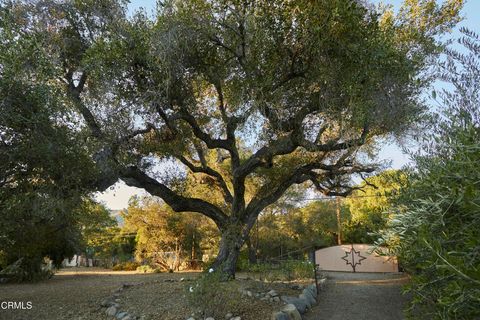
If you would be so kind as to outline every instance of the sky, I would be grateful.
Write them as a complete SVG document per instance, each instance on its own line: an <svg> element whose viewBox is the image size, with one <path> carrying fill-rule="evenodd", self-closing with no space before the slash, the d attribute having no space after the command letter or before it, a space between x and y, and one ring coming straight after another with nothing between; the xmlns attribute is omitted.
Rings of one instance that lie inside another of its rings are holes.
<svg viewBox="0 0 480 320"><path fill-rule="evenodd" d="M105 204L110 210L118 210L127 208L130 197L134 195L146 195L147 193L140 189L128 186L121 181L102 193L96 193L95 198ZM456 27L451 36L454 38L460 37L459 27L466 27L480 34L480 0L467 0L462 13L464 20ZM378 157L379 159L391 162L391 168L399 169L410 162L409 156L403 153L401 147L393 142L386 142L380 151ZM144 8L148 13L153 15L156 0L131 0L128 11L133 12L140 8ZM375 0L374 3L378 3L382 2L386 4L392 4L397 9L403 0L385 0L383 1ZM433 87L442 85L437 83Z"/></svg>

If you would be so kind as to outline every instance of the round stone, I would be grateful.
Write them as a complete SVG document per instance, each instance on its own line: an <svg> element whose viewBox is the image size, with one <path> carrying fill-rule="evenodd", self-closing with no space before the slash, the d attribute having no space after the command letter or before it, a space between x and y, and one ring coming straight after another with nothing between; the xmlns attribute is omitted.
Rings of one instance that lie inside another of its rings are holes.
<svg viewBox="0 0 480 320"><path fill-rule="evenodd" d="M107 308L106 313L108 316L115 316L117 312L117 308L114 306L109 306L111 307Z"/></svg>

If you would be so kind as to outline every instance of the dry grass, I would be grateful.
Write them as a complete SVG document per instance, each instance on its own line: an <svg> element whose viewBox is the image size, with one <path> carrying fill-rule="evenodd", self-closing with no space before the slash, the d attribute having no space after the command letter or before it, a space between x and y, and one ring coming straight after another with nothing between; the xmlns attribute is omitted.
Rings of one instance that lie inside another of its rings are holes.
<svg viewBox="0 0 480 320"><path fill-rule="evenodd" d="M100 306L101 301L112 294L112 292L125 283L151 282L166 279L178 279L187 275L186 273L164 274L140 274L128 271L120 271L116 272L109 270L94 268L73 268L63 270L56 274L52 279L32 284L10 284L0 285L0 301L31 301L34 307L29 310L0 310L0 319L5 320L13 319L17 320L36 319L42 320L69 319L102 319L102 310ZM198 273L188 273L188 275L195 277Z"/></svg>
<svg viewBox="0 0 480 320"><path fill-rule="evenodd" d="M33 305L32 310L0 310L0 319L4 320L65 319L107 319L104 313L104 309L100 307L100 303L124 283L142 284L123 290L120 296L120 303L125 311L138 316L143 316L145 320L186 320L196 309L189 305L186 298L186 287L200 274L196 272L149 274L140 274L133 271L116 271L94 268L72 268L63 270L49 280L31 284L12 284L0 285L0 301L31 301ZM238 300L231 304L225 304L224 309L215 310L217 314L225 314L229 312L241 316L243 320L249 320L270 319L272 312L279 309L280 303L265 302L254 298L232 294L229 298ZM273 288L280 294L299 294L287 285L279 283L266 283L258 281L242 279L225 284L232 287L231 292L238 292L241 288L254 292L266 292ZM180 283L181 277L188 280ZM173 282L165 282L172 279L177 281Z"/></svg>

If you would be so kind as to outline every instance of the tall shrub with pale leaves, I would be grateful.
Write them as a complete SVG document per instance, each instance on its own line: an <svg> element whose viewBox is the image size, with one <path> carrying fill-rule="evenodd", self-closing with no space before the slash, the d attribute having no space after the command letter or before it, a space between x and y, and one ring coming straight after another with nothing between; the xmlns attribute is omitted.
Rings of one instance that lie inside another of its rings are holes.
<svg viewBox="0 0 480 320"><path fill-rule="evenodd" d="M470 30L462 30L464 37L458 41L468 50L463 53L447 49L447 58L439 67L440 78L449 84L439 95L444 107L435 118L432 132L428 134L429 142L423 146L421 154L415 156L416 168L410 174L410 185L404 189L394 208L395 217L377 243L389 245L393 253L397 255L406 271L413 276L409 289L413 296L409 315L415 318L424 317L430 319L476 319L480 317L480 61L480 37Z"/></svg>

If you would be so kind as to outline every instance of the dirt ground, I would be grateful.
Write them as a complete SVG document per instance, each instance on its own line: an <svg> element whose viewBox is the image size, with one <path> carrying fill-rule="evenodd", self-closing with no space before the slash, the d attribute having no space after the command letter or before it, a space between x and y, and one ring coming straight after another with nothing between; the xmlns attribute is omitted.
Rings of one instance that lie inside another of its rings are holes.
<svg viewBox="0 0 480 320"><path fill-rule="evenodd" d="M32 284L6 284L0 285L0 302L23 302L26 307L28 301L32 304L32 308L23 310L0 309L0 320L7 320L54 320L58 319L87 320L95 319L104 320L109 319L104 312L104 308L100 307L100 303L109 296L124 283L133 284L138 284L122 291L119 297L122 310L147 320L185 320L196 310L187 302L186 295L188 286L200 273L181 273L139 274L135 272L117 272L103 269L91 268L72 268L61 270L52 279ZM280 294L299 294L290 288L290 284L274 283L266 283L246 279L246 275L239 274L236 281L228 284L232 287L232 293L237 293L237 301L232 304L227 301L219 303L218 313L223 315L221 320L228 311L241 316L243 320L251 320L270 319L272 311L280 309L280 303L262 301L258 299L240 295L239 290L249 290L253 292L266 292L273 288ZM181 277L186 280L180 282Z"/></svg>
<svg viewBox="0 0 480 320"><path fill-rule="evenodd" d="M72 268L60 271L52 279L32 284L0 284L0 302L23 302L25 307L29 301L33 308L22 310L0 309L0 320L61 320L65 319L80 320L95 319L104 320L108 319L100 303L124 283L138 284L122 291L119 297L122 309L145 320L185 320L195 311L186 298L188 286L198 277L199 273L181 273L141 274L134 272L118 272L94 268ZM397 320L404 319L402 311L409 298L401 294L401 286L409 280L401 274L332 273L327 273L327 287L319 294L318 304L306 314L306 320L382 319ZM298 295L296 291L290 288L290 284L276 283L266 283L249 279L246 274L238 274L239 280L230 283L234 303L229 299L219 301L217 313L222 314L229 312L242 316L242 320L261 320L270 319L272 311L282 308L280 303L263 301L238 294L240 290L248 290L254 293L265 292L274 289L281 295Z"/></svg>
<svg viewBox="0 0 480 320"><path fill-rule="evenodd" d="M164 274L140 274L125 271L115 272L103 269L91 268L79 269L74 268L61 270L52 279L30 284L6 284L0 285L0 301L30 302L33 307L29 310L5 310L0 308L0 319L5 320L13 319L17 320L50 319L68 319L83 320L100 319L103 313L100 304L103 300L124 283L152 282L156 280L185 277L186 273ZM191 276L197 276L194 272Z"/></svg>
<svg viewBox="0 0 480 320"><path fill-rule="evenodd" d="M327 280L326 288L321 292L318 298L318 304L307 313L306 320L343 320L347 319L366 320L398 320L405 319L403 312L409 297L401 294L401 288L409 279L402 274L357 273L326 272Z"/></svg>

